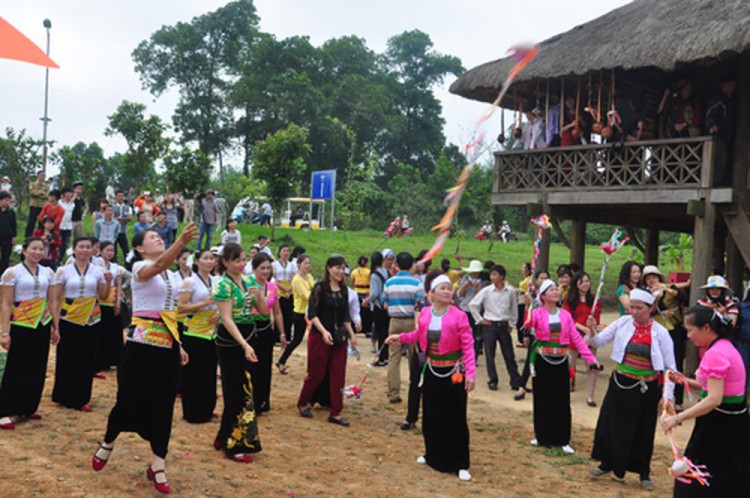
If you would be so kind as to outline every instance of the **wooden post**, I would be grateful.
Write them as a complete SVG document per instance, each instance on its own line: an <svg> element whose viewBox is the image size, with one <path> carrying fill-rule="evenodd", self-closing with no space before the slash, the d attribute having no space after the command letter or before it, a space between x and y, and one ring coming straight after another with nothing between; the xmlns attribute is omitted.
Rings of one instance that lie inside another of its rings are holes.
<svg viewBox="0 0 750 498"><path fill-rule="evenodd" d="M725 274L736 296L742 297L744 289L743 284L744 260L738 246L730 233L728 233L726 239L726 261Z"/></svg>
<svg viewBox="0 0 750 498"><path fill-rule="evenodd" d="M646 264L658 266L659 260L659 237L660 233L659 230L653 229L646 229L645 254L645 260Z"/></svg>
<svg viewBox="0 0 750 498"><path fill-rule="evenodd" d="M704 285L710 273L714 257L714 236L716 225L717 210L716 205L707 200L705 207L704 215L695 218L694 229L694 247L691 277L690 302L695 303L701 296L703 292L700 287ZM694 345L688 340L686 348L686 374L692 377L698 365L697 352Z"/></svg>
<svg viewBox="0 0 750 498"><path fill-rule="evenodd" d="M709 270L709 272L714 272L723 275L726 269L724 255L725 257L725 253L726 231L717 225L715 228L713 238L713 253ZM717 212L717 218L719 215Z"/></svg>
<svg viewBox="0 0 750 498"><path fill-rule="evenodd" d="M579 265L582 269L585 268L585 256L586 228L587 224L585 221L573 220L572 222L570 240L571 244L570 253L570 262L573 262Z"/></svg>
<svg viewBox="0 0 750 498"><path fill-rule="evenodd" d="M542 269L547 270L550 274L550 278L552 275L550 267L549 269L550 259L549 260L550 253L550 249L551 229L545 229L543 232L543 237L540 244L540 252L537 261L537 269Z"/></svg>
<svg viewBox="0 0 750 498"><path fill-rule="evenodd" d="M738 75L736 98L736 126L732 158L732 187L737 190L743 190L750 186L750 179L748 172L750 157L750 115L747 115L750 111L750 55L745 54L739 57L737 77Z"/></svg>

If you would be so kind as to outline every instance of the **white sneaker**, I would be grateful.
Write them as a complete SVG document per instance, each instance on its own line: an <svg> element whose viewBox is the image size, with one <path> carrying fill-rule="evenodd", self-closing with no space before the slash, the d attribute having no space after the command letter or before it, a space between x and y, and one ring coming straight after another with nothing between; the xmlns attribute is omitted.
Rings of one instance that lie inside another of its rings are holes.
<svg viewBox="0 0 750 498"><path fill-rule="evenodd" d="M416 461L419 464L426 464L426 460L424 456L419 456Z"/></svg>
<svg viewBox="0 0 750 498"><path fill-rule="evenodd" d="M570 445L566 445L562 447L562 451L566 454L570 455L575 454L575 451Z"/></svg>
<svg viewBox="0 0 750 498"><path fill-rule="evenodd" d="M535 438L530 441L530 443L531 445L537 447L535 446L539 446L538 440Z"/></svg>
<svg viewBox="0 0 750 498"><path fill-rule="evenodd" d="M459 480L464 481L471 481L472 477L469 471L465 469L461 469L458 473Z"/></svg>

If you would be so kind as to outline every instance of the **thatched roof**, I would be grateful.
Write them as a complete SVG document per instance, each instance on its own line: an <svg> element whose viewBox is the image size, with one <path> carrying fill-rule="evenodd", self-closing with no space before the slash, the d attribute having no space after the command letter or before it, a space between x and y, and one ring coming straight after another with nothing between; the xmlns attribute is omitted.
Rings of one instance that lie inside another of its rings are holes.
<svg viewBox="0 0 750 498"><path fill-rule="evenodd" d="M703 63L740 53L750 48L750 0L636 0L591 21L542 42L536 57L523 71L516 81L520 83L543 80L571 75L583 76L594 71L613 69L653 68L664 71L670 71L688 63ZM496 97L505 76L515 61L506 58L486 63L470 70L458 78L450 87L450 92L472 99L490 102Z"/></svg>

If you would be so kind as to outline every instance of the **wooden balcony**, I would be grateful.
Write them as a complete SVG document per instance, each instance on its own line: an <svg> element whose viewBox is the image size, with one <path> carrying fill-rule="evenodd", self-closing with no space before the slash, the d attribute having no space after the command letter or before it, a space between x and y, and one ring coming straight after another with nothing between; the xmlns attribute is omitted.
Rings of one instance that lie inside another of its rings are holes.
<svg viewBox="0 0 750 498"><path fill-rule="evenodd" d="M495 170L492 199L494 204L511 205L543 204L564 215L564 210L555 210L554 206L619 206L621 213L623 205L646 205L663 204L679 205L680 214L687 216L685 205L690 201L708 200L717 204L733 202L732 188L712 188L713 174L714 141L709 136L699 138L654 140L613 144L599 144L531 150L514 150L495 153Z"/></svg>

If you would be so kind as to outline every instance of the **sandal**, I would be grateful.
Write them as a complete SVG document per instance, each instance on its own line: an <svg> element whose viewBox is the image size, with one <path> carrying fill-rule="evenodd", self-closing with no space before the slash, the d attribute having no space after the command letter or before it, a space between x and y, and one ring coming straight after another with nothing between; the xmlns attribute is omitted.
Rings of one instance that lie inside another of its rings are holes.
<svg viewBox="0 0 750 498"><path fill-rule="evenodd" d="M171 490L170 486L166 478L165 469L153 470L150 465L147 469L147 476L148 480L153 481L154 488L159 492L163 494L170 494ZM164 482L158 482L156 478L156 474L162 474L164 477Z"/></svg>
<svg viewBox="0 0 750 498"><path fill-rule="evenodd" d="M229 456L229 458L233 461L239 463L252 463L253 461L252 457L248 454L244 453L239 453Z"/></svg>
<svg viewBox="0 0 750 498"><path fill-rule="evenodd" d="M279 371L279 373L283 375L287 375L289 373L288 372L285 365L280 363L281 362L276 362L276 366Z"/></svg>
<svg viewBox="0 0 750 498"><path fill-rule="evenodd" d="M92 466L93 470L98 472L104 468L108 462L110 456L114 448L114 446L107 448L101 440L98 444L100 448L96 451L92 458ZM99 457L98 454L100 450L108 453L105 458Z"/></svg>

